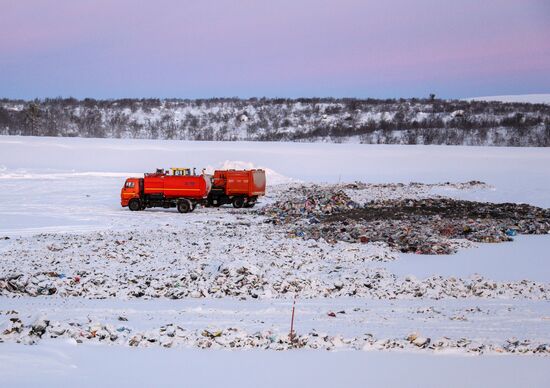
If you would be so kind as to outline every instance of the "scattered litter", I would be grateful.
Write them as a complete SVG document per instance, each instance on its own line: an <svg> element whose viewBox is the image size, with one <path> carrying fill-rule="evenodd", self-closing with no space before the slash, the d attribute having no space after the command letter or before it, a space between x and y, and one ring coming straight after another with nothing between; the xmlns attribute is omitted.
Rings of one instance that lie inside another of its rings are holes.
<svg viewBox="0 0 550 388"><path fill-rule="evenodd" d="M171 324L138 332L125 327L114 328L110 325L97 322L91 325L75 322L52 322L43 316L29 326L18 319L12 319L12 327L0 334L0 342L11 341L31 345L36 344L45 339L54 338L69 338L77 343L96 342L141 347L159 346L164 347L190 347L222 349L252 349L256 348L279 351L303 348L329 351L338 348L358 350L401 350L414 349L433 352L452 349L471 354L489 354L500 353L550 356L550 343L525 339L509 338L502 343L487 341L482 343L466 338L452 338L444 336L434 340L414 332L403 338L377 338L368 333L345 338L339 335L327 335L313 330L306 334L296 334L291 338L286 334L266 330L250 332L233 327L228 327L222 330L211 331L206 329L197 329L191 330Z"/></svg>
<svg viewBox="0 0 550 388"><path fill-rule="evenodd" d="M303 186L291 187L278 201L260 211L267 217L269 222L286 228L289 236L318 240L322 239L330 243L338 241L357 243L382 242L399 251L421 254L448 254L455 253L459 247L467 246L467 242L478 242L491 243L509 241L517 234L547 234L550 230L550 209L544 209L524 204L515 204L509 203L497 204L458 200L443 197L409 199L401 198L370 201L360 204L353 200L344 191L341 186ZM366 184L357 183L343 187L357 190ZM469 185L483 184L475 181ZM419 188L421 184L410 184Z"/></svg>
<svg viewBox="0 0 550 388"><path fill-rule="evenodd" d="M48 296L59 298L74 297L100 299L111 298L134 299L167 298L171 299L202 298L271 299L297 295L301 298L321 298L354 297L380 299L447 298L473 298L550 299L550 286L545 283L526 281L494 281L478 276L467 278L432 276L424 279L400 278L377 263L395 260L399 251L429 254L449 253L477 242L511 241L510 233L546 233L550 230L549 211L528 205L476 203L434 196L431 190L442 187L455 190L483 187L483 183L474 181L461 184L367 184L311 185L293 184L279 189L269 205L247 214L229 212L221 218L217 212L188 229L168 223L160 230L142 230L73 234L53 233L21 238L18 243L2 251L3 258L0 270L0 296L16 297L22 295L35 297Z"/></svg>

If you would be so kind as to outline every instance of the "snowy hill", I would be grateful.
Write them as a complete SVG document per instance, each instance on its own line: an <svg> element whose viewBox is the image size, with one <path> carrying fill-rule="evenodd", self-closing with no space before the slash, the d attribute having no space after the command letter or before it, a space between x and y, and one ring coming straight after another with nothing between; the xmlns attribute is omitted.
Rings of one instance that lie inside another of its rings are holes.
<svg viewBox="0 0 550 388"><path fill-rule="evenodd" d="M199 140L233 141L237 140L262 141L328 142L339 143L348 142L374 144L425 144L521 146L550 146L550 105L542 104L510 103L484 101L413 99L362 100L356 99L311 98L307 99L248 99L160 100L156 99L82 100L58 98L32 101L0 100L0 135L19 135L112 138Z"/></svg>
<svg viewBox="0 0 550 388"><path fill-rule="evenodd" d="M509 95L489 96L477 97L466 99L473 101L494 101L508 103L521 103L544 104L550 104L550 94L526 94L522 95Z"/></svg>

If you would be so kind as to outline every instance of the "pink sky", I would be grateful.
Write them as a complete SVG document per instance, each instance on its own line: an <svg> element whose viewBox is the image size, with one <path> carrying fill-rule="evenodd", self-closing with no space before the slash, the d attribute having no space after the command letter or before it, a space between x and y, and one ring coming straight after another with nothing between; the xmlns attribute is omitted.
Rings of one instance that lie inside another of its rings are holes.
<svg viewBox="0 0 550 388"><path fill-rule="evenodd" d="M453 1L435 0L340 1L308 0L253 1L119 0L0 0L0 97L26 98L62 96L89 97L137 97L286 96L332 96L387 97L425 96L432 92L444 97L464 97L482 95L550 92L550 2L542 0Z"/></svg>

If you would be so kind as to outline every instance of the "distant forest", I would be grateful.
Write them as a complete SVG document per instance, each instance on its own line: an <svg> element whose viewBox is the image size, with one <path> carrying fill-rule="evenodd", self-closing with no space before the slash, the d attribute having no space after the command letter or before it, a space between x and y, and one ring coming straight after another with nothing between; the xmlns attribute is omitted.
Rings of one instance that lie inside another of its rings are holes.
<svg viewBox="0 0 550 388"><path fill-rule="evenodd" d="M0 99L0 134L6 135L114 138L202 140L213 141L267 141L348 142L382 144L436 144L459 145L526 146L550 147L550 105L542 104L510 103L435 99L350 99L316 98L282 99L253 98L249 99L221 98L189 100L183 99L128 99L108 100L57 98L31 101Z"/></svg>

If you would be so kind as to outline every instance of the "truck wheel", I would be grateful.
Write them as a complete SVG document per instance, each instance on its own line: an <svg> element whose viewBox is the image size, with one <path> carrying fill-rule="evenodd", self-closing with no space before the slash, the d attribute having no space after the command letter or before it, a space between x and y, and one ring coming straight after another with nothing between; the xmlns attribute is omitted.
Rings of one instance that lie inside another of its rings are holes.
<svg viewBox="0 0 550 388"><path fill-rule="evenodd" d="M247 208L251 208L255 206L255 202L249 202L244 206Z"/></svg>
<svg viewBox="0 0 550 388"><path fill-rule="evenodd" d="M244 205L244 198L240 197L235 197L237 198L234 198L232 203L234 208L242 208Z"/></svg>
<svg viewBox="0 0 550 388"><path fill-rule="evenodd" d="M191 203L187 200L182 200L177 203L177 210L181 213L188 213L192 208L192 207Z"/></svg>
<svg viewBox="0 0 550 388"><path fill-rule="evenodd" d="M139 200L140 199L131 199L129 203L129 209L132 211L138 211L142 209L141 204Z"/></svg>

